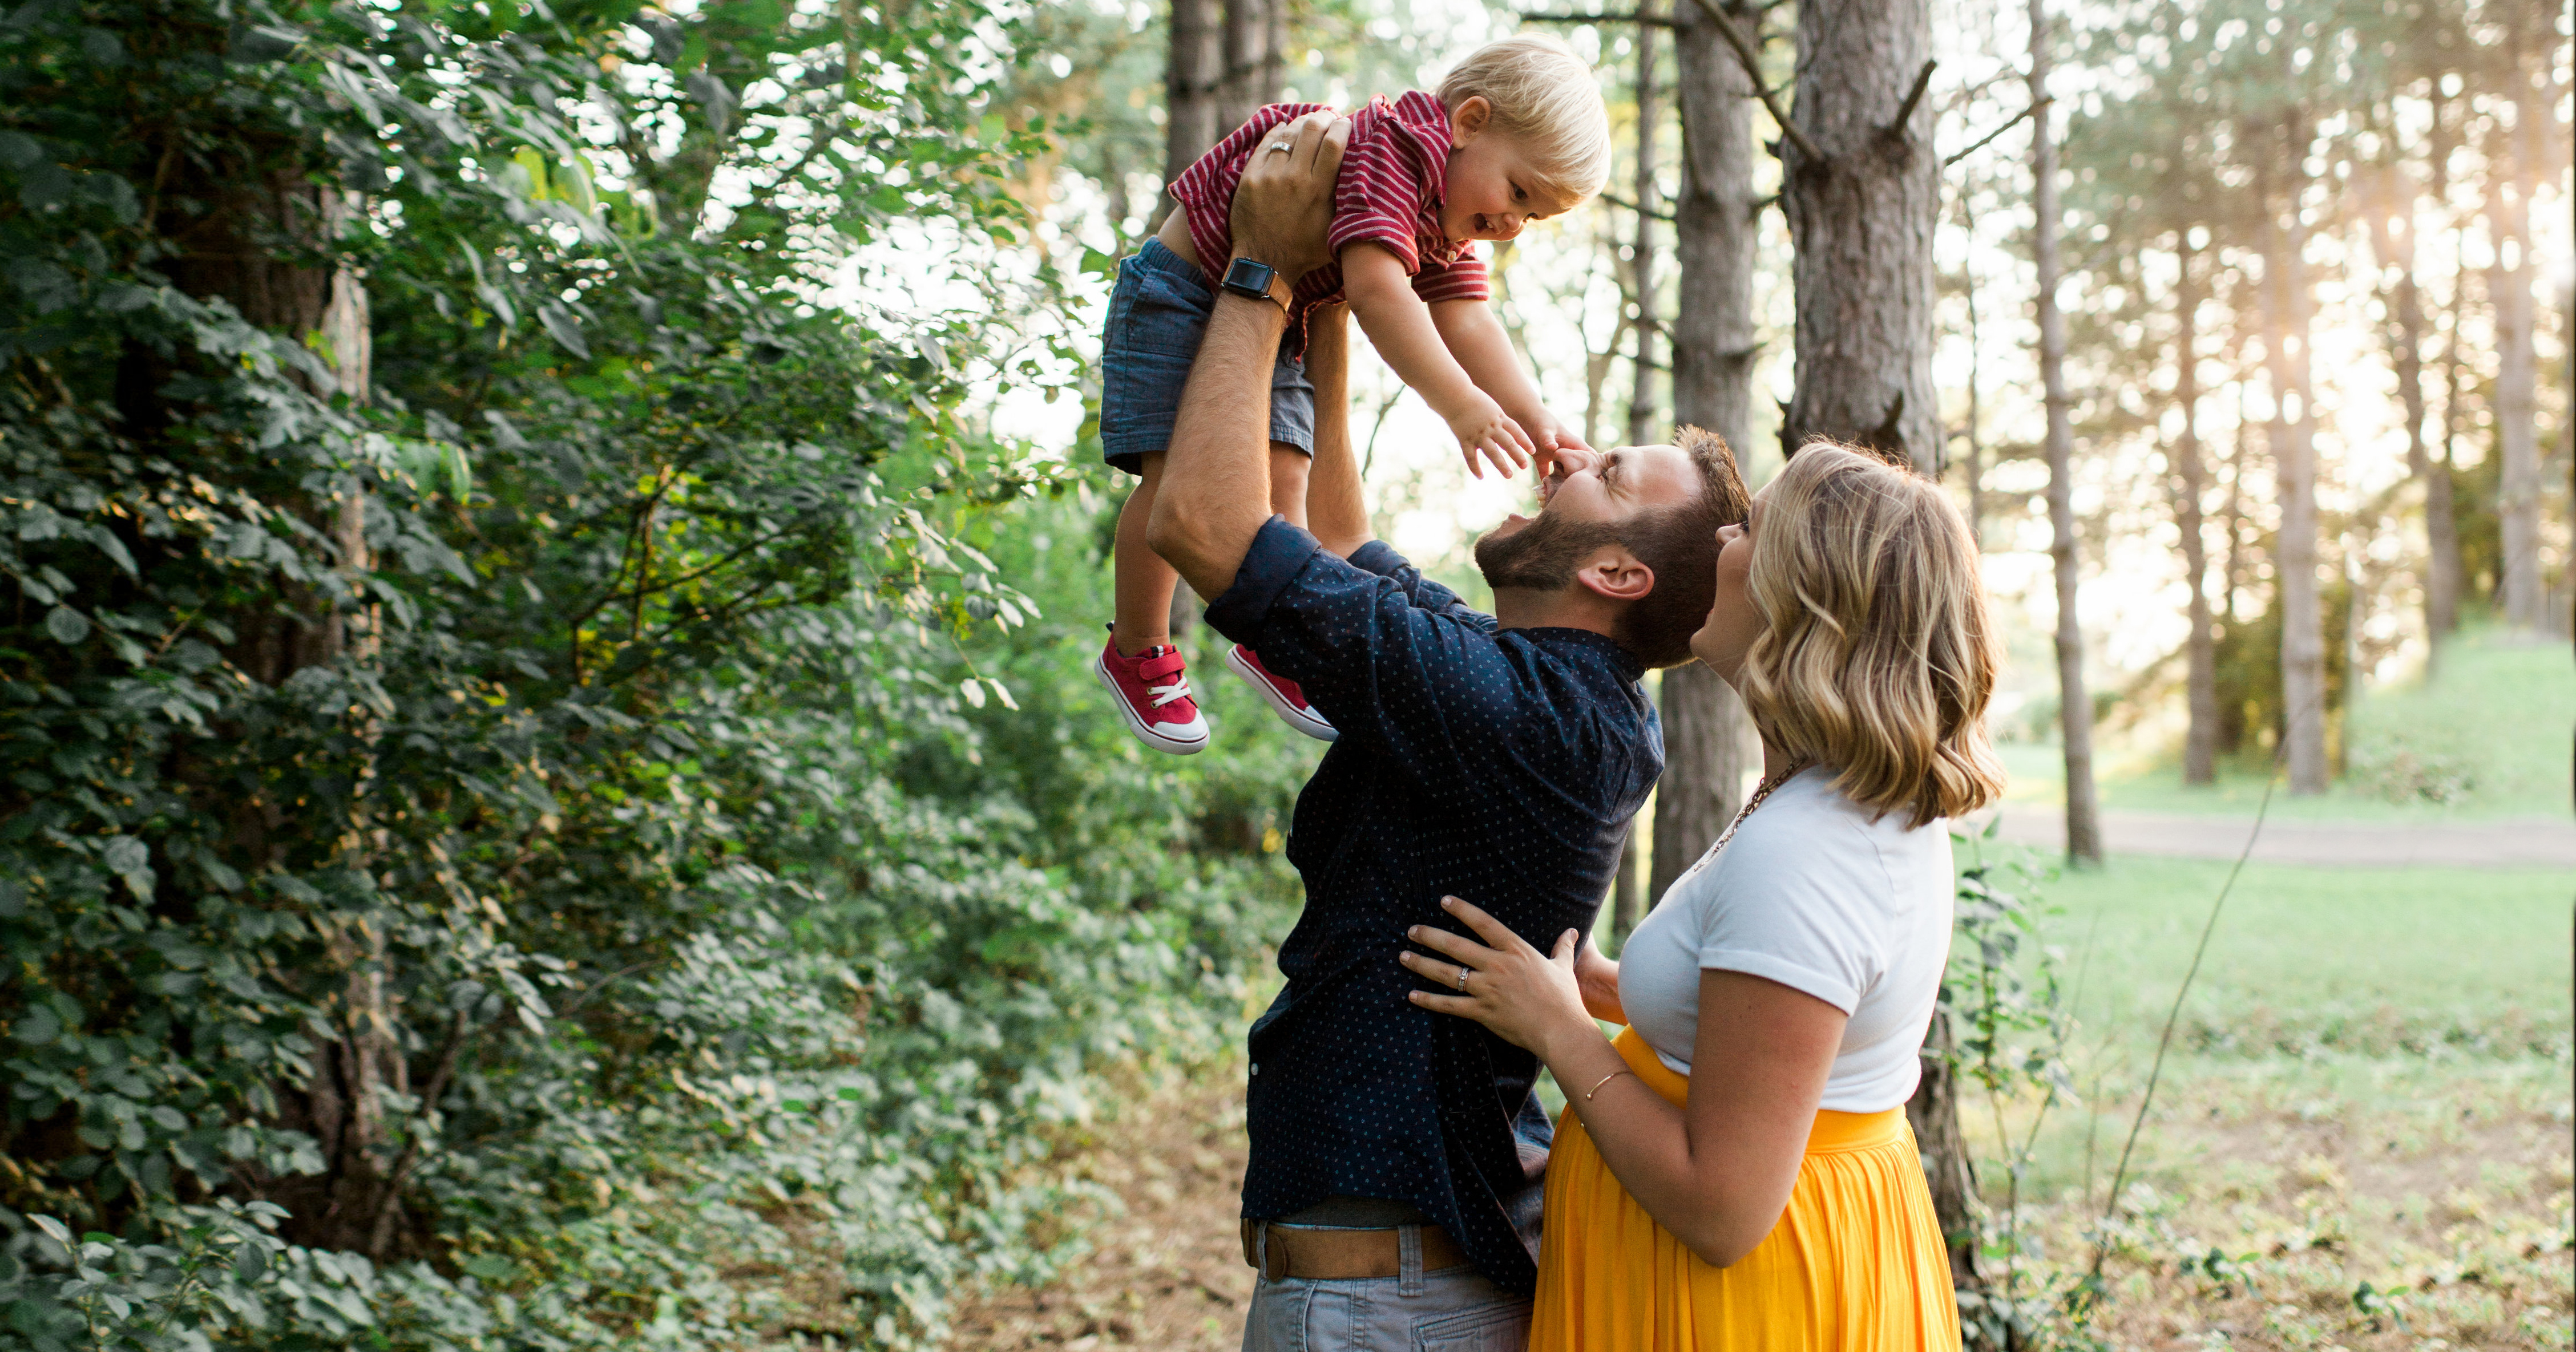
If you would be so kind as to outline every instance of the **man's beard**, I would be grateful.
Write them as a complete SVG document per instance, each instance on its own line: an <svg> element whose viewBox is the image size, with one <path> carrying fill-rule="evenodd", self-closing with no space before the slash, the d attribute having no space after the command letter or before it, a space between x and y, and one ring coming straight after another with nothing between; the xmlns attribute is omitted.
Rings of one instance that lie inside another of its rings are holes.
<svg viewBox="0 0 2576 1352"><path fill-rule="evenodd" d="M1551 517L1543 511L1517 531L1506 535L1490 532L1476 541L1472 554L1487 584L1497 591L1511 588L1545 591L1560 590L1571 582L1582 563L1603 546L1619 543L1618 533L1609 525Z"/></svg>

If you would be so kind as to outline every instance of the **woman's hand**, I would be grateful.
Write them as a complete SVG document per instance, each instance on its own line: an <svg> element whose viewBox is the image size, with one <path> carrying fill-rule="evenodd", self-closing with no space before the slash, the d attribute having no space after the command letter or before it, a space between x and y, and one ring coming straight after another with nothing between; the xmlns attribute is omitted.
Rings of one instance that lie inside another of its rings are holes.
<svg viewBox="0 0 2576 1352"><path fill-rule="evenodd" d="M1424 926L1411 927L1408 938L1449 958L1449 962L1408 951L1399 960L1411 971L1454 993L1418 990L1410 993L1412 1002L1429 1010L1472 1018L1511 1043L1550 1059L1549 1046L1568 1034L1578 1034L1599 1043L1602 1037L1586 1012L1574 968L1581 935L1570 928L1559 937L1553 955L1541 953L1491 916L1461 899L1446 896L1441 903L1486 942Z"/></svg>
<svg viewBox="0 0 2576 1352"><path fill-rule="evenodd" d="M1574 972L1585 1008L1595 1019L1624 1026L1629 1022L1619 995L1619 964L1603 955L1595 945L1587 940L1581 944L1574 961Z"/></svg>

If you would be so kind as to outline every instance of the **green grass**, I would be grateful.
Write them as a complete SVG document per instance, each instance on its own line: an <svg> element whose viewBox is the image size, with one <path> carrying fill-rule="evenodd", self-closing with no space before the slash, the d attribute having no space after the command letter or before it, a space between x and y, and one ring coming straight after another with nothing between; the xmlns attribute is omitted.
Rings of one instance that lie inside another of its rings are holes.
<svg viewBox="0 0 2576 1352"><path fill-rule="evenodd" d="M2566 643L2520 641L2486 628L2445 643L2433 677L2367 689L2352 714L2345 773L2327 794L2306 799L2276 792L2272 812L2290 820L2422 821L2568 814L2570 807L2571 734L2576 734L2576 664ZM2106 809L2235 816L2255 812L2272 769L2270 753L2259 750L2221 764L2217 783L2200 788L2181 784L2178 748L2125 749L2105 746L2098 789ZM2016 801L2055 803L2062 797L2062 758L2055 745L2019 743L2003 747ZM2450 802L2432 801L2426 789L2453 796Z"/></svg>
<svg viewBox="0 0 2576 1352"><path fill-rule="evenodd" d="M2482 1038L2547 1034L2563 1040L2576 1000L2570 984L2569 927L2576 880L2555 870L2331 869L2248 864L2228 901L2187 1004L2178 1038L2186 1050L2243 1048L2250 1036L2283 1046L2387 1050L2431 1039L2460 1047ZM2063 952L2062 967L2086 1041L2149 1053L2230 864L2220 861L2119 857L2101 869L2064 874L2039 886L2048 907L2046 938Z"/></svg>

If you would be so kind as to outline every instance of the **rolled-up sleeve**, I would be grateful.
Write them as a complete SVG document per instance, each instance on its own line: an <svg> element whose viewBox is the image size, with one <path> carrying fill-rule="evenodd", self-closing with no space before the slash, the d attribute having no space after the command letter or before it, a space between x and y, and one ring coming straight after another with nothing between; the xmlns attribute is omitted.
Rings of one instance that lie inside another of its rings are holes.
<svg viewBox="0 0 2576 1352"><path fill-rule="evenodd" d="M1391 549L1374 541L1346 560L1325 549L1309 534L1275 515L1255 538L1231 586L1209 604L1205 617L1216 631L1259 652L1264 666L1297 682L1343 735L1400 752L1404 764L1446 763L1430 751L1468 737L1491 736L1511 724L1522 706L1508 665L1494 644L1492 618L1465 606L1448 589L1427 579Z"/></svg>

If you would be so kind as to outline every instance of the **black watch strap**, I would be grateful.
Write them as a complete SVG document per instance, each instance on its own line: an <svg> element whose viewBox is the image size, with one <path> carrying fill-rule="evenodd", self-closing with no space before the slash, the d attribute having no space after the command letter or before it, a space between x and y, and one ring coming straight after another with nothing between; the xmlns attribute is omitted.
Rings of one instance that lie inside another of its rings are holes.
<svg viewBox="0 0 2576 1352"><path fill-rule="evenodd" d="M1277 294L1279 277L1275 269L1269 265L1250 258L1238 257L1232 259L1221 281L1224 290L1253 299L1278 300L1284 307L1286 302Z"/></svg>

